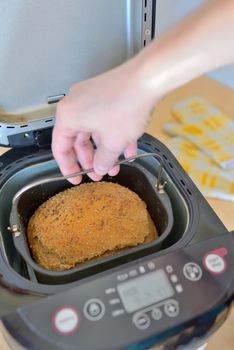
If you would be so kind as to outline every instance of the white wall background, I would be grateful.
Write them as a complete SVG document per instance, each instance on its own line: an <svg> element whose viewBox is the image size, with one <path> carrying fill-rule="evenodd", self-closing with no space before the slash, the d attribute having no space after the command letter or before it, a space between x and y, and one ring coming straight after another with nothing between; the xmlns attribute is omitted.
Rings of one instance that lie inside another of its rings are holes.
<svg viewBox="0 0 234 350"><path fill-rule="evenodd" d="M184 16L194 9L204 1L201 0L157 0L156 23L156 33L157 35L168 29L172 25L178 21ZM215 71L209 74L209 76L230 87L234 89L234 65L233 65ZM231 42L231 37L230 39L230 45L234 45L234 41Z"/></svg>

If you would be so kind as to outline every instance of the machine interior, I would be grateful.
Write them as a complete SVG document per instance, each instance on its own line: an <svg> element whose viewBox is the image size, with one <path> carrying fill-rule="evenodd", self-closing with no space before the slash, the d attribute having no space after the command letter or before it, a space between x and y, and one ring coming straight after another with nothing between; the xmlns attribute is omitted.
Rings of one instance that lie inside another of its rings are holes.
<svg viewBox="0 0 234 350"><path fill-rule="evenodd" d="M51 154L51 160L44 162L34 164L35 160L32 160L32 165L27 166L20 170L15 172L5 183L0 190L0 205L1 209L0 220L0 229L2 237L2 243L5 253L6 260L9 267L17 273L18 277L25 280L30 280L33 284L37 291L41 283L40 278L33 273L32 269L28 267L25 262L17 251L13 242L12 233L8 231L10 213L12 208L12 199L15 193L21 188L27 184L35 180L52 175L58 174L58 169L55 161L53 160ZM185 200L179 190L174 184L172 179L168 173L164 168L162 175L162 182L166 182L165 190L170 199L174 218L172 228L166 240L160 243L160 246L154 245L150 246L148 251L141 252L141 249L130 257L126 257L126 259L118 261L118 264L135 259L146 254L150 254L165 249L179 241L183 236L186 231L189 224L190 218L189 208ZM149 160L147 158L136 161L151 173L155 177L159 169L159 162L151 157ZM54 278L42 279L42 283L51 285L56 284L56 273ZM90 275L98 271L97 268L99 264L97 262L96 265L89 268L88 272ZM80 275L80 279L87 274L87 270L85 266ZM109 268L114 265L114 261L113 261L102 268ZM65 282L69 284L68 280Z"/></svg>

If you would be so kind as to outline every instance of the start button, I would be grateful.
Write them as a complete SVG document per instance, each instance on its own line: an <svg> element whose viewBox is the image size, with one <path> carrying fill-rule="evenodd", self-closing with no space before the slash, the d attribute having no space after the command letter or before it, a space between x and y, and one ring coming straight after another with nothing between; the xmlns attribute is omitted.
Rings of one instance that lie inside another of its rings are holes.
<svg viewBox="0 0 234 350"><path fill-rule="evenodd" d="M55 333L56 333L63 336L67 336L73 333L79 328L80 324L80 320L79 311L73 306L63 305L56 310L52 317L52 327Z"/></svg>
<svg viewBox="0 0 234 350"><path fill-rule="evenodd" d="M226 262L223 257L217 254L213 253L208 253L210 254L205 255L203 259L203 263L205 267L210 273L215 274L221 274L225 272L226 268Z"/></svg>

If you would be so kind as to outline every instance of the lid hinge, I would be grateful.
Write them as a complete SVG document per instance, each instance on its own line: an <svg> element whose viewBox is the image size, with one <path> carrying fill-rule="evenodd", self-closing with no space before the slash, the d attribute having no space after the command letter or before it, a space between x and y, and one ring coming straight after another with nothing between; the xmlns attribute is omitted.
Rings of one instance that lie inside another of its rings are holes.
<svg viewBox="0 0 234 350"><path fill-rule="evenodd" d="M60 100L66 96L66 94L57 94L59 95L48 96L47 101L48 104L51 104L59 102Z"/></svg>
<svg viewBox="0 0 234 350"><path fill-rule="evenodd" d="M36 146L40 148L47 147L51 146L52 136L52 127L48 127L50 128L45 128L35 131L28 131L28 132L11 135L8 135L9 146L12 147L17 147Z"/></svg>

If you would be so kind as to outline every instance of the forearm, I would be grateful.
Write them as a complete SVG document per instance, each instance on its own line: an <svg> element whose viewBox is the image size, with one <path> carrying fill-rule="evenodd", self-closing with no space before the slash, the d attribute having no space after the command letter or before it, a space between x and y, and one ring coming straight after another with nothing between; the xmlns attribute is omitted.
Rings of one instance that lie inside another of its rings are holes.
<svg viewBox="0 0 234 350"><path fill-rule="evenodd" d="M172 90L201 75L215 69L228 64L234 63L234 0L212 0L207 2L166 33L166 34L157 39L135 58L140 70L140 76L141 82L146 90L145 92L153 96L159 93L165 94Z"/></svg>

